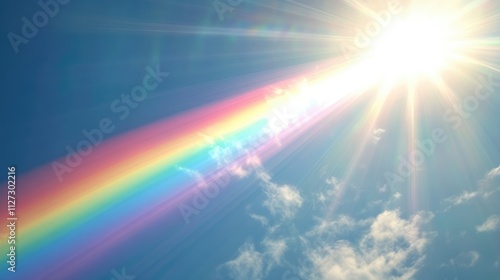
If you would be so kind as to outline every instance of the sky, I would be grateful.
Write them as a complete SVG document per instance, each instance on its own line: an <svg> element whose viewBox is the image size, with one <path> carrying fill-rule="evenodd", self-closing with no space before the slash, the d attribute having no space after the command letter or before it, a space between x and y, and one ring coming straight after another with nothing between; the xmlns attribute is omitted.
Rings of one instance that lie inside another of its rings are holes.
<svg viewBox="0 0 500 280"><path fill-rule="evenodd" d="M500 81L498 63L500 4L489 0L402 1L304 0L103 1L51 0L21 2L2 1L1 15L2 99L0 110L3 127L0 163L7 169L1 179L1 279L235 279L239 280L390 279L498 279L500 272L500 134L499 129Z"/></svg>

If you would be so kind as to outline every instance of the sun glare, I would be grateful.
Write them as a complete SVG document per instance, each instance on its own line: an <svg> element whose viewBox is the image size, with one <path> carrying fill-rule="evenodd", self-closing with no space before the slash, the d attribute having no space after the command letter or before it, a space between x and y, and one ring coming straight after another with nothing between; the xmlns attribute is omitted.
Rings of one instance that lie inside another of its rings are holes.
<svg viewBox="0 0 500 280"><path fill-rule="evenodd" d="M369 54L369 58L375 63L380 71L380 74L395 77L415 78L420 75L425 74L429 75L438 72L447 66L453 53L453 39L456 34L453 29L451 24L442 18L433 18L423 15L411 16L396 22L386 30L375 44L373 51Z"/></svg>

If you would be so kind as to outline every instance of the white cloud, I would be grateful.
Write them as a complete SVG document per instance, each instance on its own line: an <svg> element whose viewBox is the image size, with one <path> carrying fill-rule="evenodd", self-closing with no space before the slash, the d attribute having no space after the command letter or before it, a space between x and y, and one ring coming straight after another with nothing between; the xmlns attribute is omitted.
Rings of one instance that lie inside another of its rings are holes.
<svg viewBox="0 0 500 280"><path fill-rule="evenodd" d="M235 152L233 147L232 147L227 144L223 145L217 145L212 148L209 152L210 156L217 162L218 167L223 167L230 163L232 158L233 157Z"/></svg>
<svg viewBox="0 0 500 280"><path fill-rule="evenodd" d="M322 202L320 203L325 203L327 198L326 197L323 193L319 193L318 195L317 193L317 197L318 201Z"/></svg>
<svg viewBox="0 0 500 280"><path fill-rule="evenodd" d="M269 256L273 264L280 264L282 260L282 258L287 248L287 247L286 243L284 239L274 240L268 238L264 239L263 244L264 245L266 249L265 251L267 256Z"/></svg>
<svg viewBox="0 0 500 280"><path fill-rule="evenodd" d="M432 235L421 230L421 226L428 223L432 217L432 214L422 213L416 214L408 220L402 219L398 211L385 211L377 216L372 222L368 223L369 227L359 240L354 243L344 240L338 240L332 244L325 243L321 246L317 246L308 250L307 255L311 263L311 267L304 267L302 273L309 275L308 279L336 279L341 280L374 279L411 279L420 266L424 258L424 250ZM358 223L344 217L339 220L339 224L351 226Z"/></svg>
<svg viewBox="0 0 500 280"><path fill-rule="evenodd" d="M381 186L378 186L378 191L382 193L387 191L387 184L385 184Z"/></svg>
<svg viewBox="0 0 500 280"><path fill-rule="evenodd" d="M207 185L207 184L200 172L197 171L192 169L183 167L181 166L177 166L177 169L180 171L193 178L197 181L198 187L203 187Z"/></svg>
<svg viewBox="0 0 500 280"><path fill-rule="evenodd" d="M303 200L298 191L294 187L287 185L278 186L278 185L273 184L267 186L266 190L267 198L264 202L263 205L267 207L273 215L277 215L287 219L292 218L301 206L303 202Z"/></svg>
<svg viewBox="0 0 500 280"><path fill-rule="evenodd" d="M306 233L306 236L317 237L323 237L328 239L332 239L336 237L341 234L348 233L360 226L366 225L371 222L371 219L363 220L356 220L348 216L344 215L340 215L337 219L333 220L322 219L318 219L318 224L310 231Z"/></svg>
<svg viewBox="0 0 500 280"><path fill-rule="evenodd" d="M289 219L293 218L298 210L302 206L303 200L299 191L295 187L288 185L278 185L271 181L270 175L262 171L258 171L258 177L262 180L264 187L264 191L267 197L263 204L273 214L285 219Z"/></svg>
<svg viewBox="0 0 500 280"><path fill-rule="evenodd" d="M483 197L487 197L498 190L500 187L500 166L497 167L489 171L485 177L481 180L479 182L479 191Z"/></svg>
<svg viewBox="0 0 500 280"><path fill-rule="evenodd" d="M317 196L318 201L324 203L324 202L333 200L336 201L341 197L343 192L345 188L345 182L341 181L335 177L331 177L325 180L325 182L329 187L326 191L322 192L320 192Z"/></svg>
<svg viewBox="0 0 500 280"><path fill-rule="evenodd" d="M464 191L459 195L453 196L445 199L444 202L449 206L445 209L448 210L451 208L451 207L463 204L476 197L479 195L479 192L472 192Z"/></svg>
<svg viewBox="0 0 500 280"><path fill-rule="evenodd" d="M269 222L267 218L263 216L255 214L250 214L250 217L258 221L264 226L268 226L269 224Z"/></svg>
<svg viewBox="0 0 500 280"><path fill-rule="evenodd" d="M271 239L267 237L263 240L262 244L264 248L264 253L259 252L255 249L253 244L248 242L239 248L239 254L236 258L225 263L221 266L230 278L238 280L257 280L262 279L270 272L273 267L282 263L284 254L287 249L286 243L284 239Z"/></svg>
<svg viewBox="0 0 500 280"><path fill-rule="evenodd" d="M476 230L479 232L484 232L495 231L499 229L500 229L500 217L496 215L492 215L482 224L476 227Z"/></svg>
<svg viewBox="0 0 500 280"><path fill-rule="evenodd" d="M332 188L327 191L327 193L329 196L338 197L344 186L344 183L336 178L336 177L331 176L333 177L327 179L325 182L332 187Z"/></svg>
<svg viewBox="0 0 500 280"><path fill-rule="evenodd" d="M385 130L381 128L376 128L378 129L374 129L371 136L371 139L374 144L376 144L381 140L382 136L382 135L385 131Z"/></svg>
<svg viewBox="0 0 500 280"><path fill-rule="evenodd" d="M243 178L247 176L249 173L249 171L245 169L242 165L236 164L232 164L228 166L228 171L233 175L239 178Z"/></svg>
<svg viewBox="0 0 500 280"><path fill-rule="evenodd" d="M229 275L232 279L243 280L258 280L263 278L263 257L261 253L255 251L253 244L245 243L239 250L239 255L235 259L227 262L221 266L227 269Z"/></svg>
<svg viewBox="0 0 500 280"><path fill-rule="evenodd" d="M444 202L447 206L445 210L446 211L455 206L461 205L466 203L478 197L486 198L495 192L499 190L500 184L498 180L500 177L500 165L499 167L494 168L487 173L484 178L479 181L477 190L473 191L465 191L458 195L455 195L445 199Z"/></svg>
<svg viewBox="0 0 500 280"><path fill-rule="evenodd" d="M271 176L267 173L261 170L257 172L257 177L264 182L267 183L271 182Z"/></svg>
<svg viewBox="0 0 500 280"><path fill-rule="evenodd" d="M393 199L398 200L400 199L402 195L400 194L402 193L397 192L393 194Z"/></svg>
<svg viewBox="0 0 500 280"><path fill-rule="evenodd" d="M485 179L490 180L491 180L495 178L495 177L500 175L500 166L497 167L493 169L487 174L487 178Z"/></svg>
<svg viewBox="0 0 500 280"><path fill-rule="evenodd" d="M216 161L218 167L226 169L230 174L239 178L243 178L247 176L256 168L261 166L261 162L259 157L253 154L243 147L240 143L236 142L228 143L221 140L222 143L215 145L211 142L213 146L209 152L211 158Z"/></svg>
<svg viewBox="0 0 500 280"><path fill-rule="evenodd" d="M461 253L457 256L449 261L449 264L444 264L440 266L444 267L452 266L459 267L465 267L469 268L474 266L480 258L480 254L476 251L468 251L470 252L465 252Z"/></svg>
<svg viewBox="0 0 500 280"><path fill-rule="evenodd" d="M260 158L256 155L248 153L246 158L245 161L246 165L254 168L261 167L262 165Z"/></svg>

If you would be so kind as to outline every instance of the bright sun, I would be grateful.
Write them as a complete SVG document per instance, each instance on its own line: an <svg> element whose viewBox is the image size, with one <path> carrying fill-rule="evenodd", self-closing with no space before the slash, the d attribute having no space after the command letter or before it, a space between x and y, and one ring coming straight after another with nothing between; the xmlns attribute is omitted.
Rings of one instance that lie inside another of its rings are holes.
<svg viewBox="0 0 500 280"><path fill-rule="evenodd" d="M369 54L369 58L376 66L380 70L380 74L389 76L393 78L397 77L414 78L422 74L430 75L438 72L446 66L453 54L453 40L456 34L452 28L451 24L442 18L432 18L428 16L420 15L413 15L395 22L389 27L375 43L374 50Z"/></svg>
<svg viewBox="0 0 500 280"><path fill-rule="evenodd" d="M457 101L452 95L454 90L446 82L468 75L472 70L485 68L496 71L500 71L495 65L477 58L478 53L487 57L492 56L497 49L498 37L483 37L490 24L491 18L483 19L484 13L489 7L483 6L481 2L463 0L439 1L414 0L398 12L391 8L378 13L360 4L354 8L372 15L374 19L362 29L357 24L355 28L357 35L353 39L357 49L341 46L342 50L349 55L346 63L340 63L333 73L325 75L324 82L311 83L307 92L313 92L316 102L329 104L337 101L348 95L363 93L374 87L379 86L378 92L381 97L380 105L393 88L405 90L401 85L407 86L408 92L413 93L429 87L434 86L446 96L446 100ZM356 60L349 60L353 52ZM332 96L332 89L337 93ZM374 28L377 23L378 29Z"/></svg>

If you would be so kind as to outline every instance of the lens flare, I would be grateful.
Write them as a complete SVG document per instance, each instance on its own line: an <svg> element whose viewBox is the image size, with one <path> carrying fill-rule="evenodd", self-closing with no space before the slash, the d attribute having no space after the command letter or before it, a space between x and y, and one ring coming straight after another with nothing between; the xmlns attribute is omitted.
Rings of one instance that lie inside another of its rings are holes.
<svg viewBox="0 0 500 280"><path fill-rule="evenodd" d="M449 55L453 49L451 40L452 30L447 22L439 19L431 20L425 17L412 17L397 23L394 27L389 29L381 38L377 43L375 48L372 54L372 58L382 71L382 73L393 76L412 76L416 75L436 72L446 66L446 62L449 61Z"/></svg>

